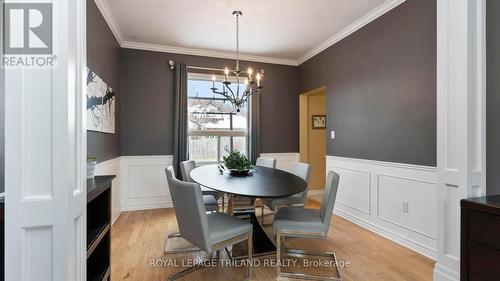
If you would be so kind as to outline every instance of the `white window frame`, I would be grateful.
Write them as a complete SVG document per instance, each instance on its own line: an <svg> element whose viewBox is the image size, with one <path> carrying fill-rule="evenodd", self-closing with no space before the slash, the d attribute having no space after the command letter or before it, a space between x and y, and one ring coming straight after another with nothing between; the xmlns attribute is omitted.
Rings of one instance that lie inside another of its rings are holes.
<svg viewBox="0 0 500 281"><path fill-rule="evenodd" d="M245 137L245 145L246 149L245 153L247 153L249 141L248 136L249 136L248 129L249 131L248 125L246 130L231 130L227 129L217 130L212 129L206 130L188 130L187 137L188 139L186 140L189 144L189 137L193 136L208 137L217 137L217 161L197 161L197 165L204 165L221 163L222 159L220 153L221 137ZM211 81L213 75L209 74L192 73L188 73L188 80L200 80ZM225 78L223 75L215 75L218 82ZM233 83L236 83L236 77L228 77L228 80ZM248 103L245 105L247 108L247 121L250 116L249 112ZM189 158L191 157L189 154Z"/></svg>

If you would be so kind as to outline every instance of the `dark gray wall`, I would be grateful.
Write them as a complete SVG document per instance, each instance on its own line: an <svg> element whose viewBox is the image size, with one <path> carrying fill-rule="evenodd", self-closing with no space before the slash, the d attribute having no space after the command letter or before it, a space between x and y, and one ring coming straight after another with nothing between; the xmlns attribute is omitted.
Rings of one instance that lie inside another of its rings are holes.
<svg viewBox="0 0 500 281"><path fill-rule="evenodd" d="M97 157L98 162L106 160L120 156L120 132L119 128L121 93L119 87L119 69L120 47L105 20L95 4L94 0L87 0L87 66L115 90L117 99L116 106L115 134L109 134L91 131L87 131L87 152Z"/></svg>
<svg viewBox="0 0 500 281"><path fill-rule="evenodd" d="M487 177L487 194L500 194L500 1L494 0L488 0L487 5L487 57L487 136L486 140L487 144L487 169L486 173Z"/></svg>
<svg viewBox="0 0 500 281"><path fill-rule="evenodd" d="M173 71L169 69L168 62L169 58L190 65L217 68L234 65L234 60L164 53L130 49L122 49L120 62L121 134L121 155L153 155L172 154L173 146L173 118L174 114ZM261 98L261 152L298 152L298 73L296 67L270 64L241 62L244 69L250 66L256 69L265 68L265 86Z"/></svg>
<svg viewBox="0 0 500 281"><path fill-rule="evenodd" d="M328 140L327 154L331 155L405 163L436 166L436 0L407 0L406 2L306 62L299 67L302 91L310 90L322 86L327 86L328 100L328 130L336 130L336 140Z"/></svg>

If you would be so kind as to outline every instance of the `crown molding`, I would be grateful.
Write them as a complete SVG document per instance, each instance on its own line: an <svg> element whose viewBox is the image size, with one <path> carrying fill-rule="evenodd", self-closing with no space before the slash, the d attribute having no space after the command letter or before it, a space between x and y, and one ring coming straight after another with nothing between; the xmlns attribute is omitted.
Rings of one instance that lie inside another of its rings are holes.
<svg viewBox="0 0 500 281"><path fill-rule="evenodd" d="M110 28L112 32L121 47L123 44L124 40L121 34L122 34L120 29L113 16L110 9L105 0L94 0L99 10Z"/></svg>
<svg viewBox="0 0 500 281"><path fill-rule="evenodd" d="M225 52L191 48L177 47L155 44L144 43L129 41L125 41L122 45L123 48L163 52L180 54L209 57L231 59L236 59L236 56L234 52ZM250 55L244 54L240 54L239 59L244 61L259 62L265 63L286 65L297 66L297 62L296 60L277 58Z"/></svg>
<svg viewBox="0 0 500 281"><path fill-rule="evenodd" d="M338 42L345 38L394 8L405 2L407 0L391 0L384 3L372 10L362 17L333 36L326 40L297 59L288 59L259 56L244 54L240 54L240 59L247 61L286 65L298 66ZM96 4L119 44L123 48L172 53L190 55L210 57L232 59L236 58L234 52L226 52L200 49L168 46L156 44L144 43L125 40L119 27L114 18L110 9L105 0L93 0Z"/></svg>
<svg viewBox="0 0 500 281"><path fill-rule="evenodd" d="M362 17L333 36L321 43L316 47L312 49L306 53L297 60L297 65L300 65L316 55L350 35L363 27L406 1L407 0L393 0L385 2L379 6L372 10Z"/></svg>

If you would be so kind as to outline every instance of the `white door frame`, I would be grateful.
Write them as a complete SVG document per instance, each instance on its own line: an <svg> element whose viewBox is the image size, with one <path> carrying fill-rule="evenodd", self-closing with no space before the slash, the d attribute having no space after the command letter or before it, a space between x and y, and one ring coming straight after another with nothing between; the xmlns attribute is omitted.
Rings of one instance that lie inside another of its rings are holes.
<svg viewBox="0 0 500 281"><path fill-rule="evenodd" d="M486 19L485 0L437 0L437 158L438 180L438 254L434 272L434 280L460 280L460 199L484 195L486 188L486 73L485 67L486 48L485 31Z"/></svg>
<svg viewBox="0 0 500 281"><path fill-rule="evenodd" d="M51 69L36 70L30 69L6 69L6 103L5 149L6 213L5 268L6 280L55 280L59 281L76 280L86 280L86 132L85 127L86 44L86 0L53 0L54 50L57 57L57 66Z"/></svg>

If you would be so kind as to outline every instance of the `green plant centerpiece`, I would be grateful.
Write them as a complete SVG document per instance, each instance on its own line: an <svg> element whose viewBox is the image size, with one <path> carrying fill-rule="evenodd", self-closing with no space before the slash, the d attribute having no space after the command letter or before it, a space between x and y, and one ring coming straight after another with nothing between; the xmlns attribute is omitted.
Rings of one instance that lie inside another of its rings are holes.
<svg viewBox="0 0 500 281"><path fill-rule="evenodd" d="M223 161L226 168L229 169L231 177L232 176L248 176L250 171L253 167L252 163L249 161L247 157L238 151L234 150L227 153L229 153L227 156L223 157Z"/></svg>

